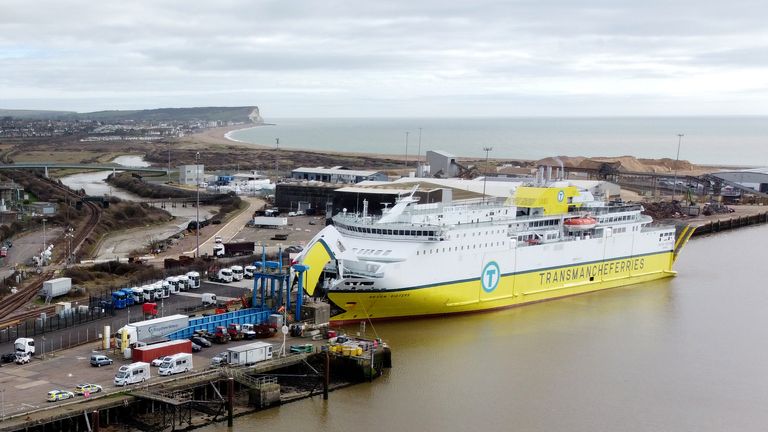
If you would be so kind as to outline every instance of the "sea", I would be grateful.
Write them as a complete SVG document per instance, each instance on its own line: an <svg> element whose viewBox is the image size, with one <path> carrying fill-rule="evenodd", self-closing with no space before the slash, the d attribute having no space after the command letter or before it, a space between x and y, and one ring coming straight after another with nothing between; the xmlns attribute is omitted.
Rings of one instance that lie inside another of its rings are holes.
<svg viewBox="0 0 768 432"><path fill-rule="evenodd" d="M275 125L261 126L230 132L229 139L285 149L292 149L386 154L413 159L429 150L441 150L462 157L486 157L485 148L492 148L488 153L490 158L532 160L558 155L594 157L631 155L641 158L677 158L685 160L698 164L724 166L768 166L768 117L758 116L728 117L637 117L567 118L553 117L531 118L290 118L266 119Z"/></svg>
<svg viewBox="0 0 768 432"><path fill-rule="evenodd" d="M365 327L366 334L380 336L393 347L393 368L377 381L334 391L325 402L321 395L235 419L233 430L221 423L201 429L207 432L293 430L353 432L431 431L622 432L671 431L679 432L764 431L768 422L768 290L764 284L765 246L768 242L768 226L757 226L691 240L676 262L677 277L492 312L440 318L374 323ZM356 326L349 326L346 333L360 331Z"/></svg>

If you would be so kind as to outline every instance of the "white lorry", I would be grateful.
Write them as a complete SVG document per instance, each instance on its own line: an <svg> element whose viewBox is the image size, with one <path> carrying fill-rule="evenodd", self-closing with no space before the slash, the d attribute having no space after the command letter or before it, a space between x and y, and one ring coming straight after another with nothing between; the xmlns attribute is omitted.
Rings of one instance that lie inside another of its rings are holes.
<svg viewBox="0 0 768 432"><path fill-rule="evenodd" d="M233 281L240 281L243 279L244 275L244 271L242 266L238 265L234 265L230 267L230 269L232 273Z"/></svg>
<svg viewBox="0 0 768 432"><path fill-rule="evenodd" d="M15 352L18 356L18 354L28 354L32 355L35 354L35 344L34 339L30 338L17 338L14 343Z"/></svg>
<svg viewBox="0 0 768 432"><path fill-rule="evenodd" d="M257 269L254 265L249 265L244 267L244 278L249 279L253 279Z"/></svg>
<svg viewBox="0 0 768 432"><path fill-rule="evenodd" d="M140 383L150 378L150 364L145 362L137 362L122 366L121 366L115 376L114 380L114 384L120 386L124 386L128 384Z"/></svg>
<svg viewBox="0 0 768 432"><path fill-rule="evenodd" d="M233 275L232 271L228 268L221 268L218 272L211 274L210 279L211 281L218 282L231 283L233 280Z"/></svg>
<svg viewBox="0 0 768 432"><path fill-rule="evenodd" d="M190 281L188 276L184 275L180 275L176 277L178 281L179 290L182 291L188 291L190 288Z"/></svg>
<svg viewBox="0 0 768 432"><path fill-rule="evenodd" d="M189 281L190 289L196 289L200 288L201 279L200 278L200 274L195 271L191 271L185 274L189 278Z"/></svg>
<svg viewBox="0 0 768 432"><path fill-rule="evenodd" d="M227 350L227 357L226 362L230 365L250 365L267 360L272 359L273 353L273 348L271 344L263 342L256 342L247 344L231 348Z"/></svg>
<svg viewBox="0 0 768 432"><path fill-rule="evenodd" d="M132 323L117 330L117 347L124 350L123 341L126 341L127 346L134 346L138 342L146 342L163 337L178 330L188 327L189 323L189 316L179 314Z"/></svg>
<svg viewBox="0 0 768 432"><path fill-rule="evenodd" d="M193 364L192 355L189 353L177 353L164 359L159 368L158 373L162 376L186 372L193 368Z"/></svg>

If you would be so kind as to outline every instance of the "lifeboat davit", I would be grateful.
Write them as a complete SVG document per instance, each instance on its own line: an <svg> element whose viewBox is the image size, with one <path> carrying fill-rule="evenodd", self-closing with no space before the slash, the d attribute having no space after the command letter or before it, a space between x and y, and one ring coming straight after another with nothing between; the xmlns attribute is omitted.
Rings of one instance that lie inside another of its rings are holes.
<svg viewBox="0 0 768 432"><path fill-rule="evenodd" d="M594 228L597 224L597 220L593 218L589 217L578 217L576 218L566 219L563 224L568 228L574 230L585 230Z"/></svg>

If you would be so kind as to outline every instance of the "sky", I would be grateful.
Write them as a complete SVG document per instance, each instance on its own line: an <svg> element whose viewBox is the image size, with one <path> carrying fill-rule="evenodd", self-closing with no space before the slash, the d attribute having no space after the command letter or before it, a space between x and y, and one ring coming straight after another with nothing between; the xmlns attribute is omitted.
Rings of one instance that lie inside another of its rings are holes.
<svg viewBox="0 0 768 432"><path fill-rule="evenodd" d="M463 0L312 1L304 0L255 1L123 0L3 0L0 6L0 108L86 111L167 107L259 105L264 117L438 117L768 115L768 4L762 1L658 0L539 0L507 1Z"/></svg>

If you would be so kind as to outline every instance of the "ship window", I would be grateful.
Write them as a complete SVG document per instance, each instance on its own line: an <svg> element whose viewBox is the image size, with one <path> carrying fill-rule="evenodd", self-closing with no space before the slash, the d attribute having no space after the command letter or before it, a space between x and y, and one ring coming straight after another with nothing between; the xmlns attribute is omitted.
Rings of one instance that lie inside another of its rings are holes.
<svg viewBox="0 0 768 432"><path fill-rule="evenodd" d="M386 250L383 255L386 256L387 256L393 251L391 250Z"/></svg>

